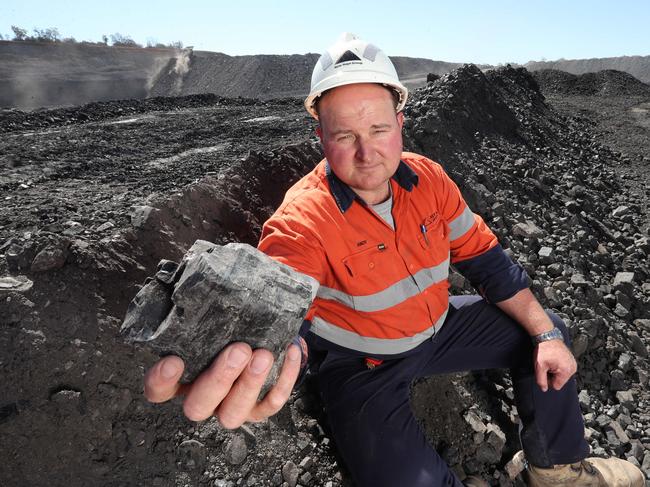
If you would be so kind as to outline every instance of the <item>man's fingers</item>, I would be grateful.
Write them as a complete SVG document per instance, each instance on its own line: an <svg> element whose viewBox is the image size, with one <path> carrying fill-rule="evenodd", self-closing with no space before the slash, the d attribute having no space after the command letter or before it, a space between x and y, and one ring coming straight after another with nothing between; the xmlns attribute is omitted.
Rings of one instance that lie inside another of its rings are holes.
<svg viewBox="0 0 650 487"><path fill-rule="evenodd" d="M287 350L281 372L276 383L259 403L255 407L249 416L248 421L255 422L262 421L275 414L282 408L287 401L291 393L300 372L301 352L297 345L291 344Z"/></svg>
<svg viewBox="0 0 650 487"><path fill-rule="evenodd" d="M551 371L552 376L551 379L551 387L556 390L562 389L575 373L577 370L577 364L572 354L567 350L567 356L556 369Z"/></svg>
<svg viewBox="0 0 650 487"><path fill-rule="evenodd" d="M241 426L249 417L251 412L256 405L259 394L273 363L273 356L270 351L263 349L258 349L253 352L252 358L248 365L243 371L233 386L231 391L223 400L217 409L216 412L220 422L225 428L232 429Z"/></svg>
<svg viewBox="0 0 650 487"><path fill-rule="evenodd" d="M548 366L541 364L537 364L535 369L536 381L541 390L545 392L548 390Z"/></svg>
<svg viewBox="0 0 650 487"><path fill-rule="evenodd" d="M565 374L554 374L551 378L551 387L555 390L559 390L565 385L568 380L569 377Z"/></svg>
<svg viewBox="0 0 650 487"><path fill-rule="evenodd" d="M557 372L552 375L551 382L552 389L559 390L564 387L573 375L575 371L571 369L567 370L562 370Z"/></svg>
<svg viewBox="0 0 650 487"><path fill-rule="evenodd" d="M190 388L183 404L184 413L190 420L197 421L203 420L211 416L222 401L230 392L233 384L247 367L251 358L252 352L249 345L242 343L234 343L225 348L209 368L199 375Z"/></svg>
<svg viewBox="0 0 650 487"><path fill-rule="evenodd" d="M173 356L169 356L162 359L153 366L146 374L144 380L144 394L148 401L156 403L164 402L176 396L179 392L181 386L178 382L184 370L184 363L179 357Z"/></svg>

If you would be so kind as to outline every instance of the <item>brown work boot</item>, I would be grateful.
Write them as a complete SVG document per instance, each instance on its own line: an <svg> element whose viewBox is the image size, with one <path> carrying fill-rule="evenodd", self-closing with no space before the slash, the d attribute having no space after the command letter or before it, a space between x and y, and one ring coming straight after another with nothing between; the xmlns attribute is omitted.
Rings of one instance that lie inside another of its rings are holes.
<svg viewBox="0 0 650 487"><path fill-rule="evenodd" d="M465 487L490 487L489 484L482 479L478 477L474 476L469 476L464 479L463 483Z"/></svg>
<svg viewBox="0 0 650 487"><path fill-rule="evenodd" d="M528 466L528 486L533 487L557 487L561 486L582 487L645 487L644 475L638 468L629 462L616 458L603 459L599 458L589 458L580 462L564 465L557 465L552 468L543 468Z"/></svg>

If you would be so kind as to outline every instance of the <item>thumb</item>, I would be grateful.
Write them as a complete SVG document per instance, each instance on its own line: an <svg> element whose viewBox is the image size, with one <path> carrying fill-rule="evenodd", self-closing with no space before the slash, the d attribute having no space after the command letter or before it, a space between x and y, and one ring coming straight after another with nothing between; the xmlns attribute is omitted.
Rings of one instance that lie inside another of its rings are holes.
<svg viewBox="0 0 650 487"><path fill-rule="evenodd" d="M157 362L146 374L144 380L144 396L151 402L157 403L166 401L176 396L181 386L179 381L184 369L184 363L179 357L173 356L168 356Z"/></svg>

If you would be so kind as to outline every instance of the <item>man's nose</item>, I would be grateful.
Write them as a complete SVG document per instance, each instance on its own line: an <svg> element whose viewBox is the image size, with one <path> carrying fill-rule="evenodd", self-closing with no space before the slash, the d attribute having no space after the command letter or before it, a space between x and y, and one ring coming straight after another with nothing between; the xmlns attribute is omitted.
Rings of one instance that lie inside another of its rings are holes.
<svg viewBox="0 0 650 487"><path fill-rule="evenodd" d="M372 145L369 141L362 138L357 139L356 155L357 159L361 161L366 162L370 161L373 153Z"/></svg>

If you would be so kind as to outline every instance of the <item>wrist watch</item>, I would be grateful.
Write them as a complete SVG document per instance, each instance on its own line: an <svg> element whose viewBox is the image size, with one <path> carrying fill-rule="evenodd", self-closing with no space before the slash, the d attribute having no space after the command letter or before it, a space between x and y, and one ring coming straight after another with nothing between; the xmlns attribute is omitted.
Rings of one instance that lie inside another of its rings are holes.
<svg viewBox="0 0 650 487"><path fill-rule="evenodd" d="M531 337L534 345L536 345L543 342L548 341L555 339L563 340L563 335L560 329L554 327L553 329Z"/></svg>

